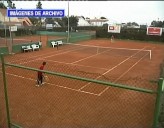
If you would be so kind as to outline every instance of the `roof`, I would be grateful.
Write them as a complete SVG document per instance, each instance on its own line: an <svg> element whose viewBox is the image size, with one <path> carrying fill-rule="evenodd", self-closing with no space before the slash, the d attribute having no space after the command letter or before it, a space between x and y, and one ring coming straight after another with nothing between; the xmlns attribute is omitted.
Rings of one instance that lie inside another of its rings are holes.
<svg viewBox="0 0 164 128"><path fill-rule="evenodd" d="M26 18L18 18L19 21L25 23L26 23L27 26L32 26L33 25L29 18L25 17Z"/></svg>
<svg viewBox="0 0 164 128"><path fill-rule="evenodd" d="M109 20L107 19L86 19L86 21L93 22L107 22Z"/></svg>
<svg viewBox="0 0 164 128"><path fill-rule="evenodd" d="M3 22L7 25L11 25L20 24L30 26L32 26L33 25L29 18L25 17L26 18L16 18L16 20L12 21L12 20L9 22L7 21ZM0 13L4 16L7 17L7 9L0 9ZM10 19L12 19L11 17ZM18 22L15 22L16 21ZM24 24L24 23L25 23L26 24Z"/></svg>
<svg viewBox="0 0 164 128"><path fill-rule="evenodd" d="M22 25L22 22L4 22L4 24L9 25L18 25L18 24Z"/></svg>

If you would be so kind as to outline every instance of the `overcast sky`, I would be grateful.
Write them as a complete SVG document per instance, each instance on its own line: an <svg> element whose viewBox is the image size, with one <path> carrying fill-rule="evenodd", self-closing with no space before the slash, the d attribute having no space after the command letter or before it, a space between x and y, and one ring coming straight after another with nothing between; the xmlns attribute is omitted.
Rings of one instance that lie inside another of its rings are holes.
<svg viewBox="0 0 164 128"><path fill-rule="evenodd" d="M150 23L154 20L158 21L156 20L164 21L164 1L69 1L69 15L80 16L84 16L86 19L86 17L93 18L97 17L98 18L102 16L110 20L108 21L119 23L136 22L139 24L146 24L150 25ZM66 1L41 1L43 10L44 9L65 9L65 15L68 15L68 2ZM36 9L36 4L39 2L35 1L14 1L15 4L17 9Z"/></svg>

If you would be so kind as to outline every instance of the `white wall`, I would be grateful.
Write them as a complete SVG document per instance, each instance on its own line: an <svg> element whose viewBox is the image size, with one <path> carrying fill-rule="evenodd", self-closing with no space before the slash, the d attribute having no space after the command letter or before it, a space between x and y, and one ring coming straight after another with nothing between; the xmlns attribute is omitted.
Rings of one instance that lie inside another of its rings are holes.
<svg viewBox="0 0 164 128"><path fill-rule="evenodd" d="M79 26L90 26L90 24L85 20L81 17L79 17L78 27Z"/></svg>

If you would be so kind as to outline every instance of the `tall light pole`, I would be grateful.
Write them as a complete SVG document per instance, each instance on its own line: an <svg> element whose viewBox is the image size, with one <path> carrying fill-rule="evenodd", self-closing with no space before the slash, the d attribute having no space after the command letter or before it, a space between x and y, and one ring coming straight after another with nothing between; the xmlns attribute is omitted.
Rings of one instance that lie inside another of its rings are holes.
<svg viewBox="0 0 164 128"><path fill-rule="evenodd" d="M8 47L9 47L9 54L12 54L12 44L13 42L11 30L11 24L10 26L11 22L10 17L9 18L9 25L10 39L10 43ZM9 10L12 6L12 2L9 0L7 1L8 5Z"/></svg>
<svg viewBox="0 0 164 128"><path fill-rule="evenodd" d="M5 38L5 43L7 47L7 43L6 32L6 28L5 19L5 15L4 17L4 21L3 22L5 30L5 34L4 32ZM3 4L5 7L4 0L3 0Z"/></svg>
<svg viewBox="0 0 164 128"><path fill-rule="evenodd" d="M69 31L69 0L68 1L68 31L67 40L67 44L69 41L70 34Z"/></svg>
<svg viewBox="0 0 164 128"><path fill-rule="evenodd" d="M9 100L8 100L8 92L7 92L7 87L6 87L6 79L5 79L5 75L3 75L4 79L3 79L4 80L4 94L5 94L6 113L7 113L7 125L8 125L8 128L11 128L10 111L9 111ZM4 59L2 55L1 60L2 60L2 69L5 74ZM5 25L5 34L6 34L6 25ZM4 1L3 1L3 4L4 4ZM4 17L5 17L5 16ZM5 18L4 18L5 19Z"/></svg>

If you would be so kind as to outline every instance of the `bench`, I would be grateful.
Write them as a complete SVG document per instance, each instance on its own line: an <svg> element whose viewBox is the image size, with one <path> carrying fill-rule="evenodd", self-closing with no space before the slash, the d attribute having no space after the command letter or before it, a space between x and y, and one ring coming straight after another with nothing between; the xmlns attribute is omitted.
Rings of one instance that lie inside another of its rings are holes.
<svg viewBox="0 0 164 128"><path fill-rule="evenodd" d="M55 41L59 44L57 45L63 45L63 43L61 39L60 41Z"/></svg>
<svg viewBox="0 0 164 128"><path fill-rule="evenodd" d="M57 42L53 41L51 43L53 48L58 45Z"/></svg>
<svg viewBox="0 0 164 128"><path fill-rule="evenodd" d="M24 52L28 51L32 51L32 49L30 45L26 46L22 46L22 51Z"/></svg>
<svg viewBox="0 0 164 128"><path fill-rule="evenodd" d="M39 50L40 46L39 48L39 45L33 44L31 46L33 51L38 50Z"/></svg>
<svg viewBox="0 0 164 128"><path fill-rule="evenodd" d="M51 43L53 48L58 45L59 47L59 45L63 45L63 41L61 40L59 41L52 41Z"/></svg>

